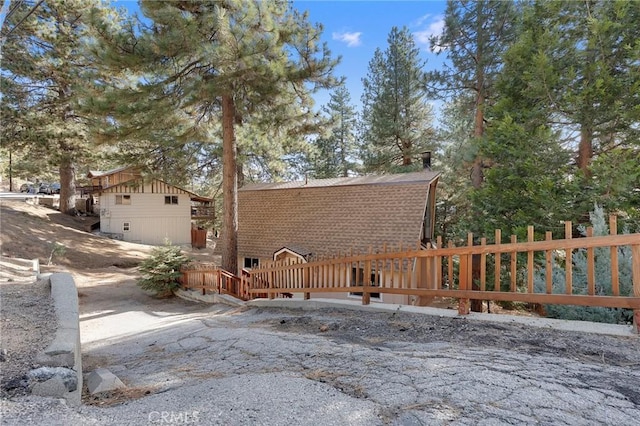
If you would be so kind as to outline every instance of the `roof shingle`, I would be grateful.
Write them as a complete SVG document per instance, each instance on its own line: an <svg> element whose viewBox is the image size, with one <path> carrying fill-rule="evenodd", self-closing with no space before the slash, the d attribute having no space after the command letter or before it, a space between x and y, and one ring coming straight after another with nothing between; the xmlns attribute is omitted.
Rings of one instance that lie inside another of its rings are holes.
<svg viewBox="0 0 640 426"><path fill-rule="evenodd" d="M437 180L439 174L428 171L403 174L315 180L296 182L261 184L251 184L244 187L238 193L239 213L238 254L245 257L271 258L274 252L284 247L295 246L305 247L315 255L332 255L349 251L364 252L370 248L379 249L385 244L393 247L401 242L405 246L418 244L420 238L430 185Z"/></svg>

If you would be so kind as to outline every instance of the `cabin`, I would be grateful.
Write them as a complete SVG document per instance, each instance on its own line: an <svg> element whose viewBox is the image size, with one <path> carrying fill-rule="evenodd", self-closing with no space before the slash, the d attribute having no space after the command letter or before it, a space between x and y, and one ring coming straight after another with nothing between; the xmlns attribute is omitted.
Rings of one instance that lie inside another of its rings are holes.
<svg viewBox="0 0 640 426"><path fill-rule="evenodd" d="M169 241L174 245L192 245L201 248L203 239L200 233L207 231L196 229L195 220L212 220L214 215L213 200L155 178L144 178L137 168L123 167L105 172L90 171L87 176L91 181L91 195L96 203L94 211L99 211L100 221L100 232L125 241L151 245L162 245Z"/></svg>
<svg viewBox="0 0 640 426"><path fill-rule="evenodd" d="M426 169L413 173L311 180L297 182L248 184L238 191L238 255L239 269L247 270L274 261L285 261L305 262L311 259L325 258L352 253L362 254L382 250L385 246L388 250L420 246L424 249L430 248L434 237L435 197L439 173ZM408 295L379 295L377 300L389 303L408 303ZM336 293L317 294L322 297L343 297ZM362 275L353 270L352 279L363 280ZM357 293L349 297L360 297Z"/></svg>

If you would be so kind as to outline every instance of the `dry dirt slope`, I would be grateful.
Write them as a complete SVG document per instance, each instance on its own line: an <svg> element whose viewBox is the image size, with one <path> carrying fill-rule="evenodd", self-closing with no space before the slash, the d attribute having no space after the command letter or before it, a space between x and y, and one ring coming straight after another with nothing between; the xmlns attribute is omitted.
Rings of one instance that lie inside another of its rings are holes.
<svg viewBox="0 0 640 426"><path fill-rule="evenodd" d="M83 231L85 225L94 220L93 218L67 216L53 209L16 200L0 200L0 239L2 256L29 259L38 258L42 266L47 264L55 243L64 246L64 252L53 256L53 264L66 269L88 270L112 266L125 267L135 266L150 253L152 247L119 241L91 234Z"/></svg>

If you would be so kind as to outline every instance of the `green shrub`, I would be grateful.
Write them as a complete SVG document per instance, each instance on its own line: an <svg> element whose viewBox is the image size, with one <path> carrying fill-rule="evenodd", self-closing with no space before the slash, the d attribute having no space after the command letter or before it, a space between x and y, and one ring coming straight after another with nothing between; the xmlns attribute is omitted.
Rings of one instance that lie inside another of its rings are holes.
<svg viewBox="0 0 640 426"><path fill-rule="evenodd" d="M140 265L138 269L142 276L137 282L138 286L145 290L153 291L158 296L166 296L172 294L180 285L178 281L181 275L180 269L192 261L184 255L179 247L166 243L164 246L153 249L150 257L144 260Z"/></svg>
<svg viewBox="0 0 640 426"><path fill-rule="evenodd" d="M626 324L632 320L632 311L628 309L564 305L544 305L548 317L561 319L576 320L621 324ZM611 279L611 259L609 247L594 249L595 267L595 295L613 295ZM623 246L618 248L619 289L621 296L632 296L632 258L630 246ZM585 249L578 249L573 254L572 294L586 295L588 291L587 284L587 253ZM603 209L596 205L594 210L590 215L590 220L594 230L594 236L608 235L609 231ZM553 269L553 293L564 294L566 289L565 270L564 266L556 264ZM536 292L544 293L546 288L545 267L536 272L534 279ZM581 228L581 233L586 234L585 229Z"/></svg>

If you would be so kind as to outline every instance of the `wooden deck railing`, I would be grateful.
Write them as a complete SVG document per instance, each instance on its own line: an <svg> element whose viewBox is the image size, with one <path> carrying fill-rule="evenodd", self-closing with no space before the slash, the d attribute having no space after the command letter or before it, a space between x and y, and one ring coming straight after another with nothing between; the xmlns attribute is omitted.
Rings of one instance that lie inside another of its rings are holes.
<svg viewBox="0 0 640 426"><path fill-rule="evenodd" d="M534 228L529 226L527 242L518 242L514 235L509 244L501 244L500 230L496 231L495 240L498 244L487 244L486 238L480 239L480 245L473 245L473 235L469 234L466 246L455 247L451 244L444 248L439 238L435 249L416 249L389 251L384 248L378 252L371 250L366 254L340 256L304 263L288 260L264 264L249 272L249 295L268 294L270 298L279 293L304 293L304 298L309 298L311 293L341 292L362 294L362 304L369 304L371 293L395 294L429 298L436 297L459 298L459 313L469 313L469 299L515 301L542 304L563 304L634 309L634 322L640 325L640 234L617 235L615 216L610 221L611 236L592 236L592 230L588 228L586 238L571 238L571 222L565 223L565 239L553 240L549 231L544 241L534 241ZM595 249L604 249L609 253L611 268L611 294L597 294L595 279ZM629 246L632 254L632 294L620 294L618 255L621 246ZM576 249L585 250L587 259L586 292L581 294L575 291L572 261L559 262L559 256L569 260ZM561 294L553 290L553 270L560 267L561 262L565 270L565 289ZM544 269L545 284L542 290L534 287L534 274ZM475 261L477 268L471 268ZM478 271L474 276L472 269Z"/></svg>
<svg viewBox="0 0 640 426"><path fill-rule="evenodd" d="M243 300L249 300L251 297L248 291L248 283L247 276L239 277L234 275L229 272L214 265L205 264L191 265L189 269L182 269L181 285L184 289L197 289L202 290L203 296L209 292L221 294L228 294Z"/></svg>

